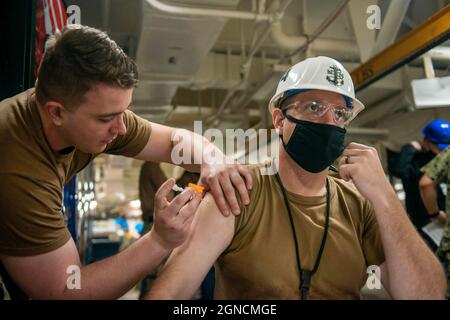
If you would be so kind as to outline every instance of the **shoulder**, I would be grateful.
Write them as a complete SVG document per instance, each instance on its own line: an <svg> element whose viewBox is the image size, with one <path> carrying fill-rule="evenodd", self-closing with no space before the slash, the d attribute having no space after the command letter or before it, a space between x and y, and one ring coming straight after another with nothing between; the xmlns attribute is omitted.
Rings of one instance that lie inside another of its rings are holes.
<svg viewBox="0 0 450 320"><path fill-rule="evenodd" d="M275 188L277 188L275 178L275 172L270 169L270 163L265 164L258 164L246 165L245 167L249 169L251 175L253 180L253 187L249 192L250 202L247 206L243 205L241 200L237 191L236 194L241 210L241 215L236 216L235 231L236 235L241 233L245 233L256 226L261 217L264 213L264 203L273 197Z"/></svg>
<svg viewBox="0 0 450 320"><path fill-rule="evenodd" d="M340 178L336 177L329 176L329 180L330 184L334 185L336 192L345 195L346 198L351 198L355 200L356 201L365 201L365 199L357 189L355 185L352 183L344 180Z"/></svg>
<svg viewBox="0 0 450 320"><path fill-rule="evenodd" d="M348 208L350 214L357 220L362 222L367 221L369 215L371 215L373 210L371 205L369 201L358 191L355 185L351 182L346 181L340 178L330 176L329 179L330 183L335 191L335 195L340 207L345 206L345 208Z"/></svg>
<svg viewBox="0 0 450 320"><path fill-rule="evenodd" d="M449 170L450 170L450 147L446 147L448 148L446 149L439 154L425 166L421 168L421 171L425 173L425 175L429 176L433 176L432 177L442 171Z"/></svg>
<svg viewBox="0 0 450 320"><path fill-rule="evenodd" d="M443 163L450 164L450 147L448 147L438 155L435 157L436 163Z"/></svg>
<svg viewBox="0 0 450 320"><path fill-rule="evenodd" d="M210 193L206 193L199 206L195 214L192 224L192 231L191 236L188 242L192 245L196 243L205 243L205 240L211 246L220 245L220 253L227 247L234 235L234 230L235 216L232 214L226 217L222 215L213 197Z"/></svg>
<svg viewBox="0 0 450 320"><path fill-rule="evenodd" d="M252 177L253 182L252 184L252 188L249 192L250 199L250 203L247 207L243 205L240 198L238 198L240 206L243 211L251 211L254 207L255 202L257 202L261 195L267 183L274 178L274 174L266 174L267 172L268 164L254 164L250 165L244 165L249 171ZM237 189L236 194L238 195Z"/></svg>
<svg viewBox="0 0 450 320"><path fill-rule="evenodd" d="M26 107L28 103L29 96L34 92L34 88L29 90L25 91L16 95L12 97L7 98L1 101L0 102L0 122L1 126L0 129L2 129L6 126L10 126L18 121L16 118L20 116L24 112L26 111Z"/></svg>

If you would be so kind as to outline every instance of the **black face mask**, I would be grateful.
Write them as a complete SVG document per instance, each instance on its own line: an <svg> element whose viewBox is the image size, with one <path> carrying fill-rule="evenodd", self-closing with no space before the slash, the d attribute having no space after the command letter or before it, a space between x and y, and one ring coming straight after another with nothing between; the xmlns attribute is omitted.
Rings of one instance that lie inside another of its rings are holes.
<svg viewBox="0 0 450 320"><path fill-rule="evenodd" d="M331 165L342 153L344 149L344 141L346 130L337 126L306 121L298 120L287 114L285 114L288 120L296 124L296 126L287 144L286 145L281 135L282 142L286 151L295 162L301 167L307 171L313 173L317 173L322 171Z"/></svg>

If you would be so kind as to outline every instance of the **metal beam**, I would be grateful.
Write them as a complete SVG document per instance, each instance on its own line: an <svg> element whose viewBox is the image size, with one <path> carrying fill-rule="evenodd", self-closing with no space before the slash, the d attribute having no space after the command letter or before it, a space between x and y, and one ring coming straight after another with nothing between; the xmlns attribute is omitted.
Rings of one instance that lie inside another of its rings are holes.
<svg viewBox="0 0 450 320"><path fill-rule="evenodd" d="M450 36L450 5L446 6L418 27L407 34L399 40L372 58L368 61L352 71L351 75L353 79L356 90L357 91L371 84L382 77L419 56L430 49L447 40Z"/></svg>
<svg viewBox="0 0 450 320"><path fill-rule="evenodd" d="M384 49L390 45L394 42L396 38L401 25L403 21L409 6L411 0L397 0L390 2L382 25L373 48L371 56L373 56Z"/></svg>
<svg viewBox="0 0 450 320"><path fill-rule="evenodd" d="M372 50L375 44L376 29L371 30L367 26L367 22L366 9L370 5L377 5L378 1L368 0L359 0L357 1L350 1L348 5L348 9L350 13L351 21L355 35L360 54L360 58L361 62L365 62L370 58Z"/></svg>

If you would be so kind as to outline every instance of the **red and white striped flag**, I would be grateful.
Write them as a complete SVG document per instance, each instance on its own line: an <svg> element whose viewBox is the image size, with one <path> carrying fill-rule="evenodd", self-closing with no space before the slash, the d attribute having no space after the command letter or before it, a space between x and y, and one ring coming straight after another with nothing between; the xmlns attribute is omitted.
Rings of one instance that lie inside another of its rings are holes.
<svg viewBox="0 0 450 320"><path fill-rule="evenodd" d="M63 0L36 0L36 26L35 49L35 76L37 76L37 72L43 56L45 42L48 36L55 34L57 30L61 31L67 24L67 18L66 7Z"/></svg>
<svg viewBox="0 0 450 320"><path fill-rule="evenodd" d="M45 27L47 35L55 34L57 31L61 31L67 24L67 15L65 6L63 0L43 0L43 5L45 20Z"/></svg>

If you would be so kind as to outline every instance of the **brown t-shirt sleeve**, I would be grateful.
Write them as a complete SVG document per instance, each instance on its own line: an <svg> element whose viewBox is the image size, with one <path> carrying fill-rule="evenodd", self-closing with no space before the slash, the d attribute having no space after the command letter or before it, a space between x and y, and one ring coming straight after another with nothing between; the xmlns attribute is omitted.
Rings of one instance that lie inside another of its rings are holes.
<svg viewBox="0 0 450 320"><path fill-rule="evenodd" d="M374 210L372 206L368 200L364 200L364 225L362 239L362 246L367 266L374 265L380 266L385 260L385 256L378 224L376 219Z"/></svg>
<svg viewBox="0 0 450 320"><path fill-rule="evenodd" d="M241 212L239 215L235 216L234 237L229 247L225 250L223 254L226 254L239 248L246 241L252 239L247 235L255 231L258 225L258 215L254 214L256 203L254 199L259 199L263 177L258 173L262 165L246 165L253 179L253 188L249 192L250 202L246 207L244 204L237 189L235 187L235 192Z"/></svg>
<svg viewBox="0 0 450 320"><path fill-rule="evenodd" d="M137 155L146 145L150 137L151 131L151 126L150 122L138 116L131 111L127 109L124 113L124 122L127 129L125 135L119 136L108 146L104 152L105 153L116 155L121 155L129 157L133 157Z"/></svg>
<svg viewBox="0 0 450 320"><path fill-rule="evenodd" d="M58 194L58 190L53 190L52 186L44 181L35 181L23 175L2 174L0 192L0 255L15 256L28 256L46 253L54 250L65 244L70 238L70 234L65 224L64 217L61 211L61 198Z"/></svg>
<svg viewBox="0 0 450 320"><path fill-rule="evenodd" d="M235 193L241 213L235 217L235 234L237 234L248 224L251 213L255 207L255 203L251 200L256 197L259 191L259 187L261 183L261 177L258 172L260 166L256 165L246 165L247 169L249 169L251 175L253 179L253 189L248 191L249 195L250 201L249 205L244 205L239 192L235 187Z"/></svg>

